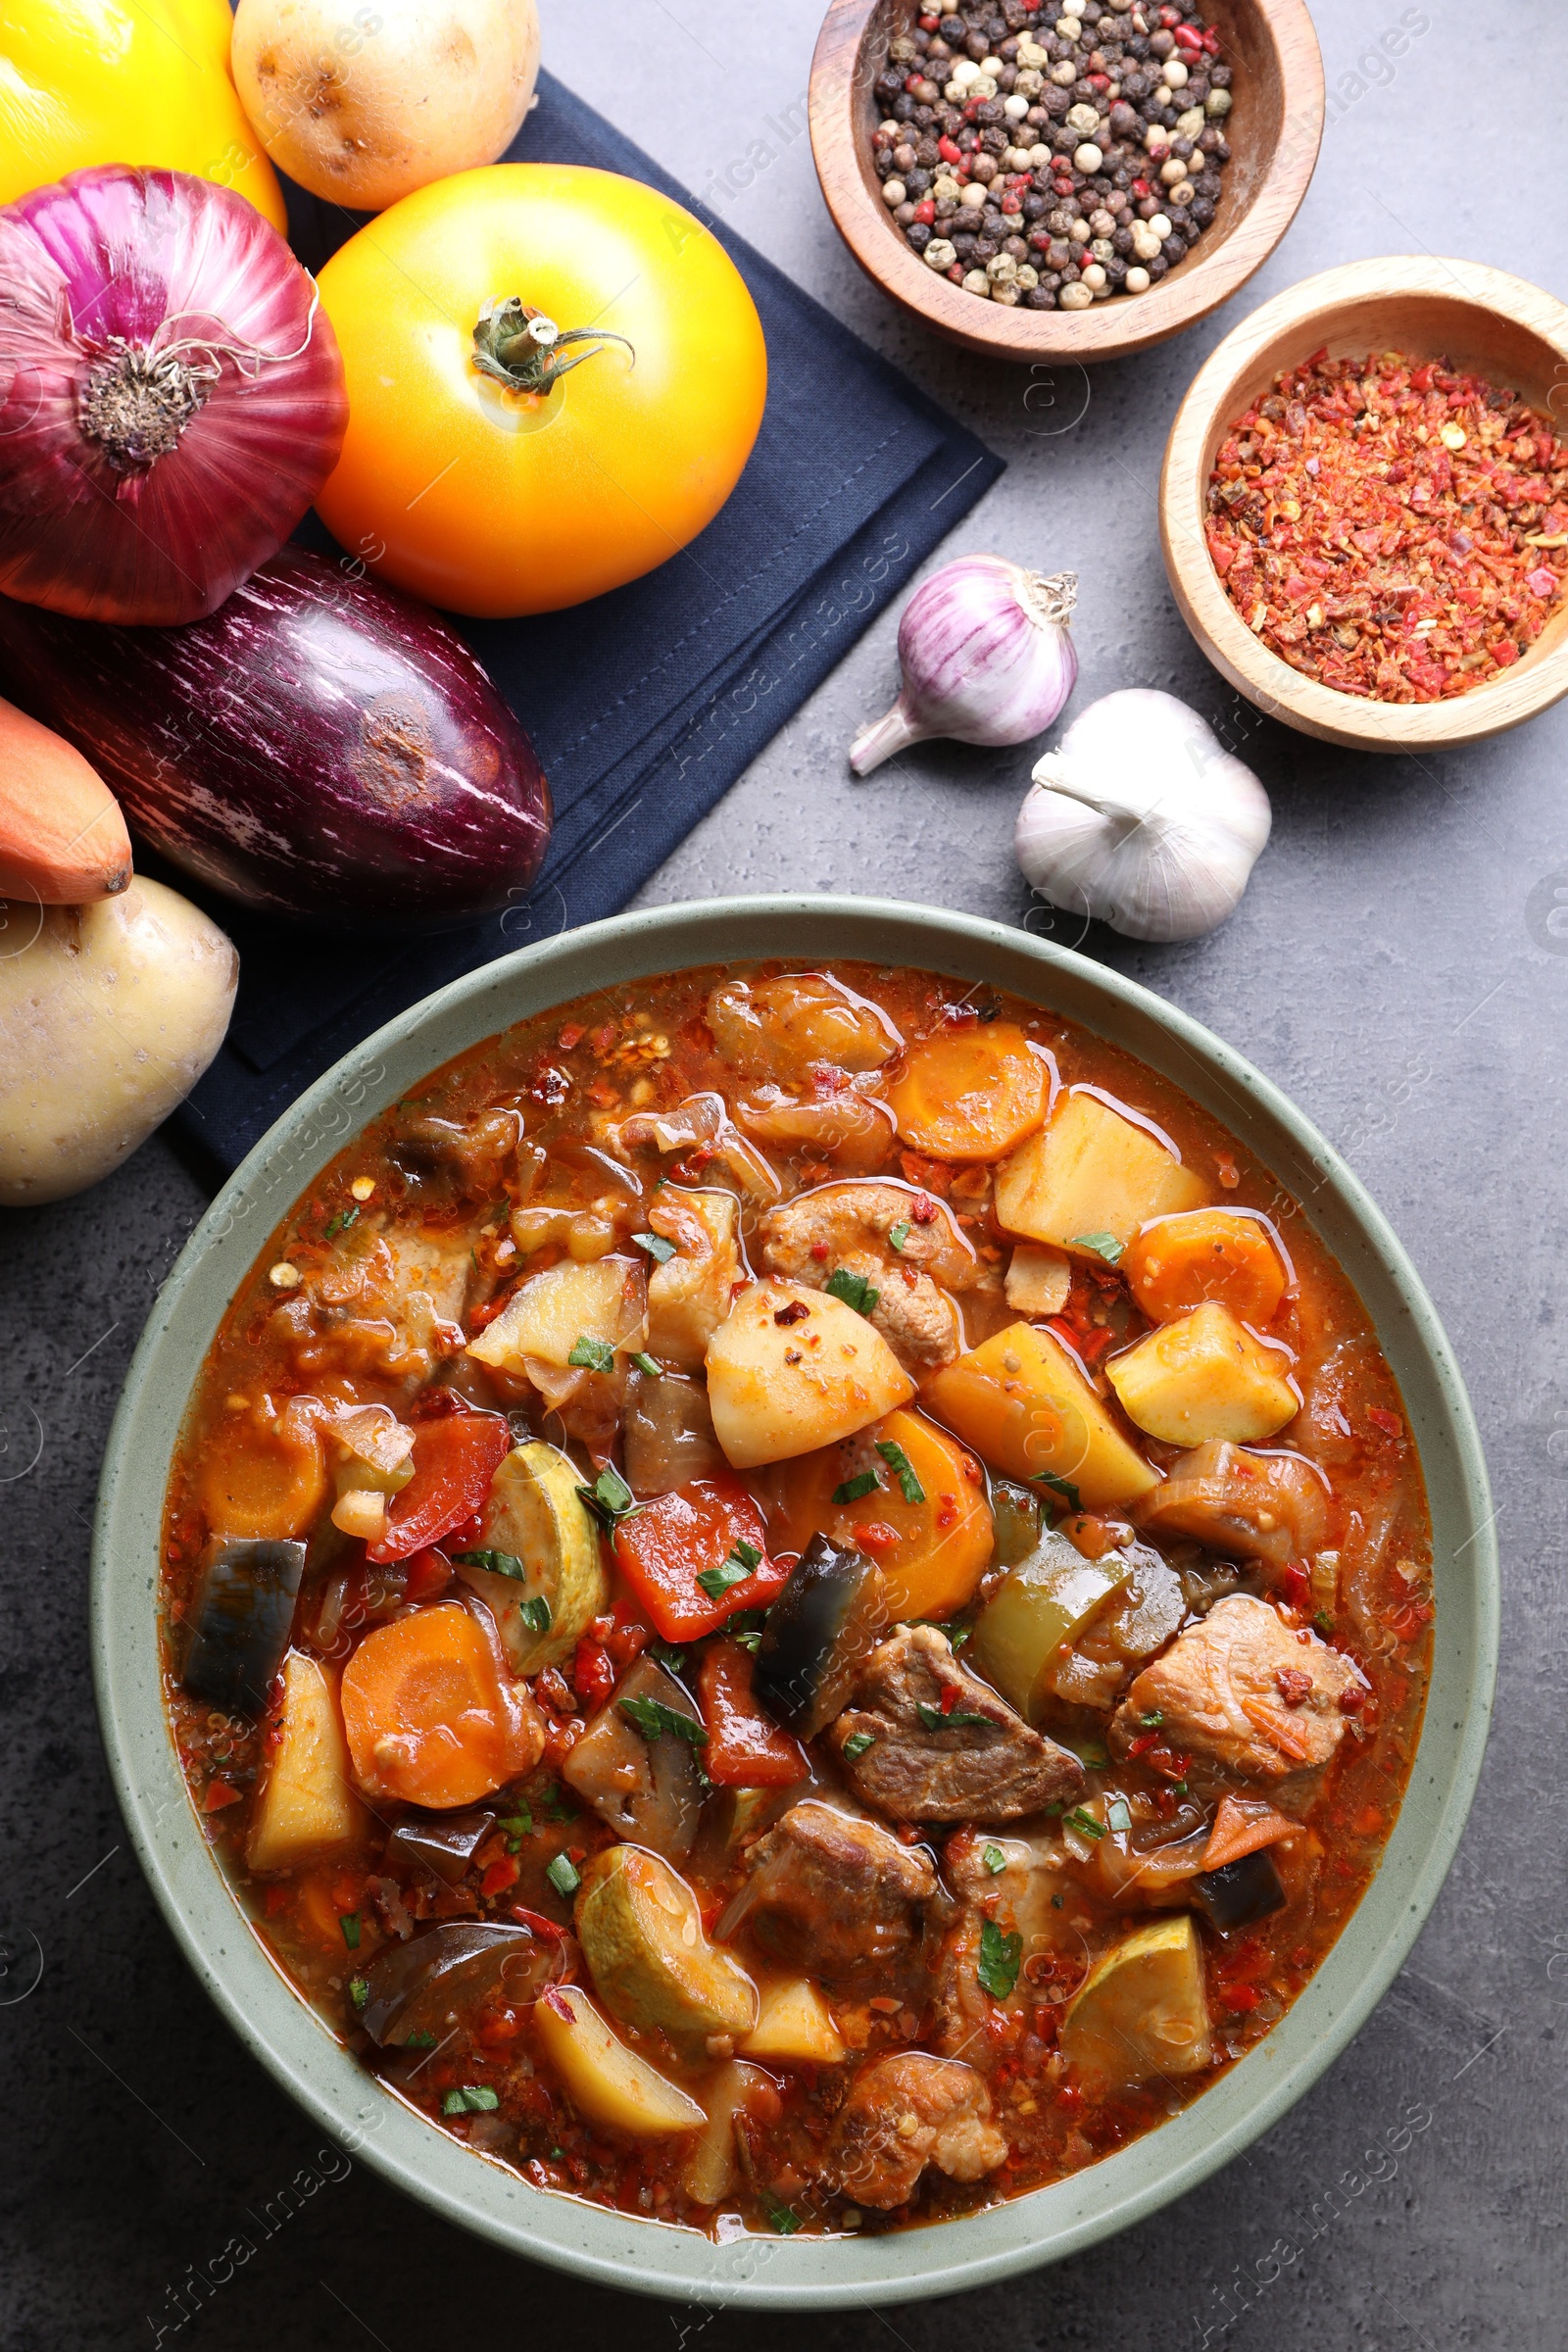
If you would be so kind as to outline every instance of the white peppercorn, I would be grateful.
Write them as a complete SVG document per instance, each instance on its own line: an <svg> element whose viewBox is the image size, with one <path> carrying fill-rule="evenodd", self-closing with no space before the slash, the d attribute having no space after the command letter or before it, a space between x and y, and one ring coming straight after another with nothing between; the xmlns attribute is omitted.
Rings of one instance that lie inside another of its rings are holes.
<svg viewBox="0 0 1568 2352"><path fill-rule="evenodd" d="M1073 162L1075 169L1086 176L1098 173L1103 161L1102 150L1094 142L1085 142L1074 151Z"/></svg>
<svg viewBox="0 0 1568 2352"><path fill-rule="evenodd" d="M881 193L884 203L891 209L895 209L906 201L906 189L904 182L896 177L890 177L882 183Z"/></svg>
<svg viewBox="0 0 1568 2352"><path fill-rule="evenodd" d="M1191 205L1195 198L1197 191L1191 182L1185 180L1173 184L1168 192L1171 204L1178 208L1184 208Z"/></svg>
<svg viewBox="0 0 1568 2352"><path fill-rule="evenodd" d="M1170 155L1159 167L1159 177L1167 188L1187 178L1186 166L1180 159Z"/></svg>
<svg viewBox="0 0 1568 2352"><path fill-rule="evenodd" d="M1177 90L1185 87L1189 78L1189 68L1178 59L1173 57L1167 60L1161 68L1161 79L1168 89Z"/></svg>
<svg viewBox="0 0 1568 2352"><path fill-rule="evenodd" d="M1134 265L1127 270L1124 282L1127 292L1131 294L1140 294L1148 290L1151 282L1149 271L1140 266Z"/></svg>
<svg viewBox="0 0 1568 2352"><path fill-rule="evenodd" d="M1106 273L1102 264L1097 261L1086 264L1081 273L1081 282L1093 291L1097 291L1107 284Z"/></svg>
<svg viewBox="0 0 1568 2352"><path fill-rule="evenodd" d="M1156 212L1149 220L1148 225L1151 231L1161 244L1171 233L1172 223L1163 212Z"/></svg>

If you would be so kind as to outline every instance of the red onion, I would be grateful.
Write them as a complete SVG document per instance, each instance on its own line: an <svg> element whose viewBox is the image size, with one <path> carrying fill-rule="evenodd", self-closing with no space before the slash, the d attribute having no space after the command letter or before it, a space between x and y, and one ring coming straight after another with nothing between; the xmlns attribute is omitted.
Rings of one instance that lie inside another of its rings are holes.
<svg viewBox="0 0 1568 2352"><path fill-rule="evenodd" d="M313 282L276 231L240 195L186 173L111 165L78 172L0 211L0 586L11 597L82 618L138 623L182 623L207 615L288 537L336 464L348 415L341 358Z"/></svg>

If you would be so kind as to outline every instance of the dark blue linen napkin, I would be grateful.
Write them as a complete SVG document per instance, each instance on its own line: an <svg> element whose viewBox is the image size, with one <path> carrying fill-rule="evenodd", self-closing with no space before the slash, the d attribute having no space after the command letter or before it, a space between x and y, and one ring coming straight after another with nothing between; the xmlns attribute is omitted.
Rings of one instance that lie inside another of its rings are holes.
<svg viewBox="0 0 1568 2352"><path fill-rule="evenodd" d="M522 944L617 911L724 792L1004 468L1001 461L942 413L581 101L543 74L539 100L507 159L566 162L625 172L651 183L700 217L731 253L757 303L771 358L766 416L748 466L725 508L688 549L648 577L571 611L519 620L457 622L531 736L551 784L557 823L540 880L529 902L482 924L415 942L336 941L249 915L172 877L223 923L242 955L238 1004L224 1048L174 1118L189 1143L228 1171L306 1086L364 1036L448 980ZM360 224L358 218L289 188L292 244L316 270ZM313 519L299 534L321 549L333 546Z"/></svg>

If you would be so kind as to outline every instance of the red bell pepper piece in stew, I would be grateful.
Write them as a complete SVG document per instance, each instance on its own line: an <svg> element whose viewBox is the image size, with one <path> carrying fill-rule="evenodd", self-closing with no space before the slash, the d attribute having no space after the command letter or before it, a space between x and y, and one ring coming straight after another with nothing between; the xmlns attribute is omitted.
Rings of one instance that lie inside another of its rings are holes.
<svg viewBox="0 0 1568 2352"><path fill-rule="evenodd" d="M469 1412L416 1424L412 1478L391 1503L385 1536L368 1549L368 1557L376 1564L394 1561L435 1544L482 1507L496 1472L513 1443L509 1423L500 1414Z"/></svg>
<svg viewBox="0 0 1568 2352"><path fill-rule="evenodd" d="M737 1477L722 1474L667 1492L624 1517L616 1528L614 1545L618 1567L660 1634L667 1642L691 1641L717 1630L736 1612L767 1605L784 1586L792 1563L768 1559L764 1525L754 1499Z"/></svg>
<svg viewBox="0 0 1568 2352"><path fill-rule="evenodd" d="M764 1714L753 1693L754 1659L739 1643L721 1640L704 1652L697 1675L699 1704L709 1736L702 1762L709 1779L721 1787L783 1787L805 1780L810 1767L798 1741Z"/></svg>

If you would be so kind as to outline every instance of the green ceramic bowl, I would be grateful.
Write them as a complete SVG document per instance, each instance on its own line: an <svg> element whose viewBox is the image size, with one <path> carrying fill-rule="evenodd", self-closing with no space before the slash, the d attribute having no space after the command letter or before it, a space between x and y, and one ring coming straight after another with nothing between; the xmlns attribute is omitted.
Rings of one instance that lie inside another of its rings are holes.
<svg viewBox="0 0 1568 2352"><path fill-rule="evenodd" d="M1482 1757L1494 1680L1499 1594L1492 1511L1479 1438L1453 1356L1424 1291L1389 1228L1348 1167L1267 1081L1195 1022L1097 964L984 920L890 902L776 897L660 908L567 934L466 976L385 1027L316 1084L257 1147L198 1226L160 1296L133 1360L108 1447L96 1524L92 1624L98 1700L110 1765L143 1869L195 1973L246 2044L326 2131L434 2211L511 2249L608 2285L718 2304L800 2308L880 2303L971 2288L1083 2249L1191 2189L1277 2121L1347 2045L1397 1972L1442 1885L1467 1816ZM1298 1200L1361 1294L1401 1389L1425 1466L1435 1534L1436 1669L1409 1790L1380 1871L1325 1965L1267 2039L1173 2121L1077 2176L971 2218L873 2240L744 2237L724 2244L531 2187L432 2128L365 2074L289 1988L253 1936L205 1846L176 1763L160 1697L154 1608L163 1491L189 1391L226 1306L276 1220L361 1125L434 1067L511 1023L594 989L692 965L764 956L867 958L989 982L1077 1020L1175 1081L1253 1151Z"/></svg>

